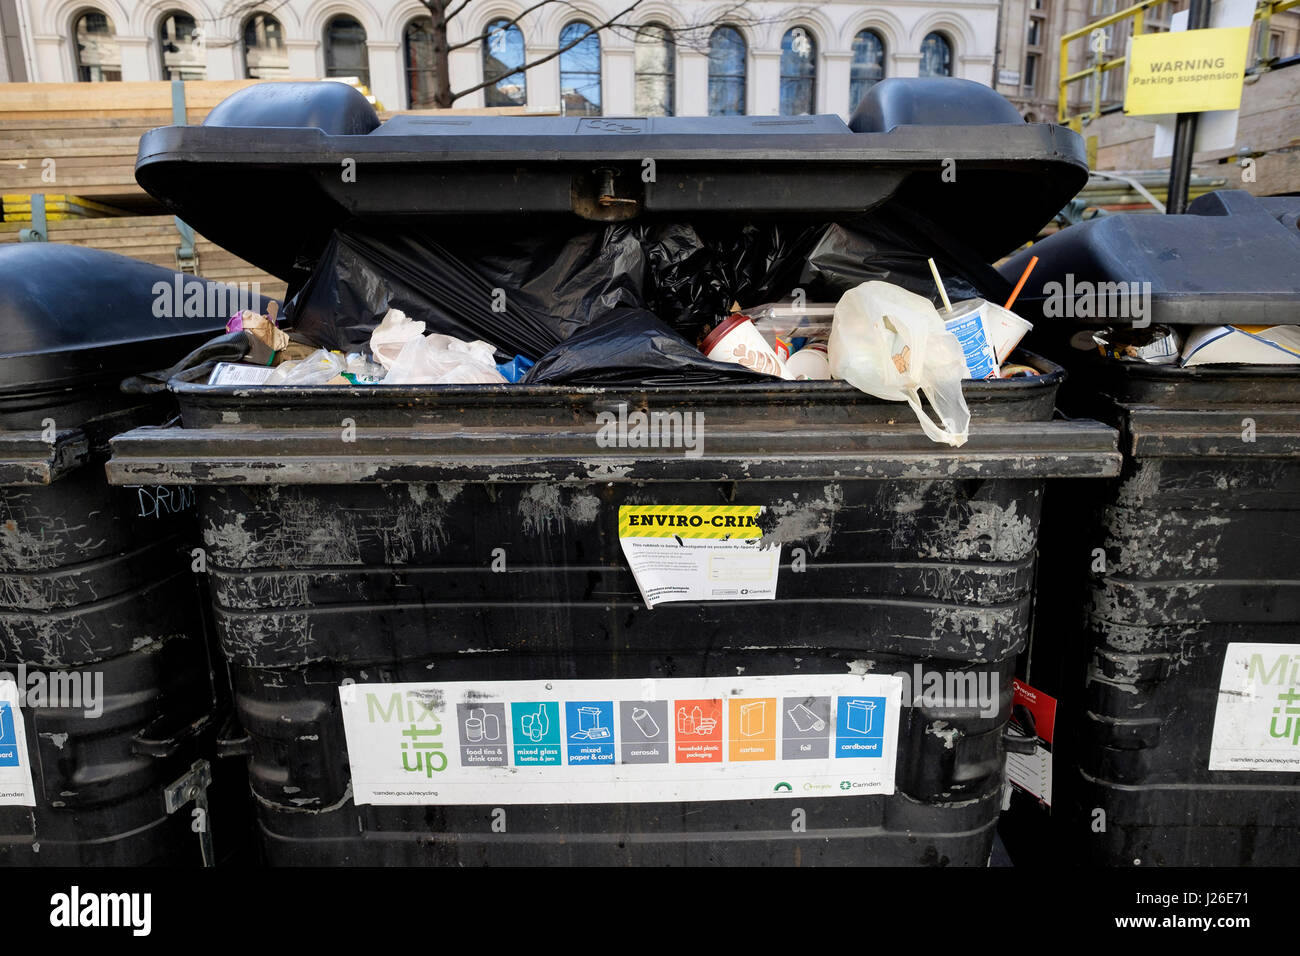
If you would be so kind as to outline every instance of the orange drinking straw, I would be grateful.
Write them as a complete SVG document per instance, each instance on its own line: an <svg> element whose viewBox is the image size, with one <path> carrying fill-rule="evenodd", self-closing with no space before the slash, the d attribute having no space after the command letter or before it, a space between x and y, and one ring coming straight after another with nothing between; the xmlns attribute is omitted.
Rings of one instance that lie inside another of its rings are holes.
<svg viewBox="0 0 1300 956"><path fill-rule="evenodd" d="M1039 260L1037 256L1033 256L1030 260L1007 301L1004 308L1010 310L1034 268Z"/></svg>

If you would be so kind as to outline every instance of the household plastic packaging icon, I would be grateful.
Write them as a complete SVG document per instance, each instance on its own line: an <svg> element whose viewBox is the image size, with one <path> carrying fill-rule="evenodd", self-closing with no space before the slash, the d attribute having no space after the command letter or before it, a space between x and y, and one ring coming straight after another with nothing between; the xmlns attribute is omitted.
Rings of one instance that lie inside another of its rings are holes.
<svg viewBox="0 0 1300 956"><path fill-rule="evenodd" d="M844 295L836 306L827 351L832 374L865 392L887 400L907 402L916 415L925 434L933 440L960 447L968 438L970 415L960 385L967 374L966 361L958 340L948 331L934 306L924 297L888 283L873 281L861 284ZM921 405L922 390L941 422L936 423Z"/></svg>

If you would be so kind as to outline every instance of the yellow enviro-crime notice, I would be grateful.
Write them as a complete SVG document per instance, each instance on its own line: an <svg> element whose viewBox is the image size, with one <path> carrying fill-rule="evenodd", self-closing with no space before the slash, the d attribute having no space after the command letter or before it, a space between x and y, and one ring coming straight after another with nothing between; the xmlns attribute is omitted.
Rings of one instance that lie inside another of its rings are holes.
<svg viewBox="0 0 1300 956"><path fill-rule="evenodd" d="M1140 35L1133 38L1128 58L1128 77L1123 111L1130 116L1237 109L1240 105L1250 31L1249 26Z"/></svg>

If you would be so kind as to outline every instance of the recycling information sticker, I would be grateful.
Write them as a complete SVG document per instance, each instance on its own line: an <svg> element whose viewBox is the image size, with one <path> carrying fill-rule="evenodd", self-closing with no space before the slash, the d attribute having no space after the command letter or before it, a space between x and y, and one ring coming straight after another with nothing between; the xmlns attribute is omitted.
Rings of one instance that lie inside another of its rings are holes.
<svg viewBox="0 0 1300 956"><path fill-rule="evenodd" d="M640 505L619 507L619 538L625 554L647 607L673 601L775 600L781 552L780 545L765 544L758 519L763 510L761 506Z"/></svg>
<svg viewBox="0 0 1300 956"><path fill-rule="evenodd" d="M1209 770L1285 772L1300 771L1300 644L1279 644L1230 643L1225 656L1211 741Z"/></svg>
<svg viewBox="0 0 1300 956"><path fill-rule="evenodd" d="M637 803L803 796L851 796L893 793L902 680L896 675L848 675L587 681L566 680L343 685L340 691L355 803L388 805Z"/></svg>
<svg viewBox="0 0 1300 956"><path fill-rule="evenodd" d="M18 687L10 680L0 681L0 805L36 806L30 758L26 742L25 729L19 705Z"/></svg>

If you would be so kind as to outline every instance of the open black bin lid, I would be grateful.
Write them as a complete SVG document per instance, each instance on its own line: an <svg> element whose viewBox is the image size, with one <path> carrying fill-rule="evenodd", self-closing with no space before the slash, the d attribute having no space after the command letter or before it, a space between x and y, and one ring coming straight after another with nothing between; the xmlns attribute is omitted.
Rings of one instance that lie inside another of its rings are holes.
<svg viewBox="0 0 1300 956"><path fill-rule="evenodd" d="M0 247L0 328L5 332L0 345L0 400L45 394L89 384L102 384L115 391L118 381L132 374L168 365L225 326L228 316L241 307L240 288L197 278L106 251L51 243L22 243ZM247 288L251 308L260 308L264 301Z"/></svg>
<svg viewBox="0 0 1300 956"><path fill-rule="evenodd" d="M1147 321L1168 324L1300 325L1300 196L1258 199L1241 190L1225 190L1203 195L1190 204L1187 215L1117 214L1073 225L1009 259L1000 270L1007 279L1019 276L1032 254L1040 260L1018 300L1017 311L1032 321L1059 319L1080 325L1107 325L1130 316L1076 314L1077 308L1061 313L1050 301L1054 296L1061 305L1083 294L1099 297L1110 294L1100 284L1137 283L1127 289L1142 296L1144 283L1149 283L1150 309Z"/></svg>
<svg viewBox="0 0 1300 956"><path fill-rule="evenodd" d="M313 262L336 227L352 219L417 223L497 216L504 221L546 215L613 221L652 216L685 217L731 213L753 216L848 218L887 204L917 211L991 261L1033 236L1082 186L1088 173L1081 138L1061 126L1025 124L1001 96L978 83L950 78L888 79L872 87L850 125L834 116L621 118L591 117L397 116L382 125L364 96L338 83L266 83L237 92L216 107L201 127L165 127L148 132L141 140L136 175L140 185L216 243L277 276L290 280L296 265Z"/></svg>

